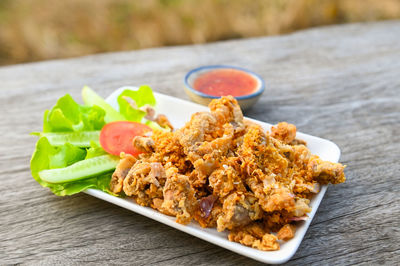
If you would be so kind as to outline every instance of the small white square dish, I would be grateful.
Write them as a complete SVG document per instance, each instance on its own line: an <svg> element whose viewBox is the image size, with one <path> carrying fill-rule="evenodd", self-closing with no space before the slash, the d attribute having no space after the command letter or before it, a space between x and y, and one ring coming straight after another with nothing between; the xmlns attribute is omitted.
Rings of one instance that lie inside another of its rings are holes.
<svg viewBox="0 0 400 266"><path fill-rule="evenodd" d="M215 229L200 227L195 221L187 225L182 225L175 222L175 217L171 217L163 214L149 207L143 207L137 204L130 199L126 199L113 196L101 191L93 189L89 189L85 191L88 194L130 210L204 240L237 253L261 262L274 264L283 263L289 260L296 252L326 192L327 186L322 186L320 192L314 196L311 202L312 211L308 214L309 219L299 224L294 238L282 244L280 250L276 251L263 251L251 248L234 242L230 242L227 238L227 232L219 232ZM157 104L156 108L158 112L166 115L175 128L179 128L189 121L192 113L208 110L208 108L194 103L158 93L155 93ZM327 160L333 162L338 162L340 155L340 151L337 145L330 141L320 138L298 132L297 134L298 138L306 141L309 148L313 154L320 156L323 160ZM117 101L118 95L125 89L135 87L121 87L114 92L105 100L115 108L118 106ZM257 120L253 120L261 125L265 130L269 130L271 125Z"/></svg>

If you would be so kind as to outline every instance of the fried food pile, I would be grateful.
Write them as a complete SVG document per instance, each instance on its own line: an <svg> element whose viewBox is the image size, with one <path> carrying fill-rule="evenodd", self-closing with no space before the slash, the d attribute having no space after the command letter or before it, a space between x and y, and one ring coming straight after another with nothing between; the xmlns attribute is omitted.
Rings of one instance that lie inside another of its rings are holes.
<svg viewBox="0 0 400 266"><path fill-rule="evenodd" d="M295 236L295 223L306 218L311 209L309 205L311 196L318 192L321 184L345 182L344 165L321 160L318 156L311 154L304 141L296 139L296 126L283 122L271 128L271 132L266 132L257 124L244 119L237 101L233 97L229 96L214 100L209 104L210 112L200 112L193 114L190 121L182 128L174 132L155 131L151 137L135 137L134 142L135 147L143 151L138 159L128 155L122 158L112 177L110 188L115 193L124 193L135 200L139 205L151 207L167 215L175 216L178 223L187 224L194 219L203 227L216 227L218 231L229 230L229 240L262 250L279 250L279 241L287 241Z"/></svg>

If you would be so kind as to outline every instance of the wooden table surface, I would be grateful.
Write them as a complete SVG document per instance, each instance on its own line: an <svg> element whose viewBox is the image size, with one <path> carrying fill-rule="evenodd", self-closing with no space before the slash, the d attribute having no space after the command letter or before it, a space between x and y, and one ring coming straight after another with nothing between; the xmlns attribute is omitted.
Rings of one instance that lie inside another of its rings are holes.
<svg viewBox="0 0 400 266"><path fill-rule="evenodd" d="M341 162L348 165L346 169L347 180L345 184L330 186L299 249L288 265L311 264L350 264L354 263L377 264L395 264L400 262L400 163L400 21L316 28L283 36L238 40L202 45L160 48L129 52L113 53L77 58L11 66L0 68L0 264L19 263L47 265L93 263L103 264L168 265L192 264L256 265L258 262L236 254L124 209L82 193L68 197L57 197L35 182L30 174L29 161L36 139L28 133L41 130L43 111L55 104L56 100L67 92L80 100L80 90L87 83L104 97L122 85L149 84L156 91L186 99L182 80L186 72L198 66L212 64L229 64L248 68L260 74L266 80L267 88L260 101L253 109L247 112L247 116L271 123L286 121L296 124L299 131L329 139L338 144L342 151Z"/></svg>

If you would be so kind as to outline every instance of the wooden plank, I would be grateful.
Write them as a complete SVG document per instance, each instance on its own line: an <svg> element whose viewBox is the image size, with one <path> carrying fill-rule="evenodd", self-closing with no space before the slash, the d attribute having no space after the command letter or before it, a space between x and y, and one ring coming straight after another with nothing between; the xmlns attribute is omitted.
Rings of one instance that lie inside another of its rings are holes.
<svg viewBox="0 0 400 266"><path fill-rule="evenodd" d="M93 263L106 264L196 264L257 265L257 262L218 247L123 209L84 194L61 198L40 187L30 176L29 163L35 140L28 132L40 130L43 110L51 107L60 96L68 92L75 98L79 98L80 89L87 83L104 96L123 85L149 84L157 91L185 99L182 79L187 71L197 66L209 64L230 64L249 68L266 79L267 88L259 103L245 115L271 123L286 121L296 124L300 131L332 140L342 148L342 162L348 165L346 173L348 179L345 184L330 187L300 248L289 264L397 264L400 260L400 221L400 167L399 163L400 135L400 21L383 22L318 28L284 36L230 41L204 45L160 48L130 52L104 54L79 58L11 66L0 68L0 133L0 263L69 264Z"/></svg>

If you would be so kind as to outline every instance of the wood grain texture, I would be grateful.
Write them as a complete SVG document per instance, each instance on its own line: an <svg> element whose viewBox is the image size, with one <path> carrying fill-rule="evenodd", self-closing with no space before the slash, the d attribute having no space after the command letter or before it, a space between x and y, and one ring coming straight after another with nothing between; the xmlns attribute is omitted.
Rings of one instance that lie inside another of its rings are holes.
<svg viewBox="0 0 400 266"><path fill-rule="evenodd" d="M296 124L300 131L332 140L342 149L341 162L347 165L347 183L336 186L330 186L300 248L288 265L331 264L398 264L400 260L400 163L400 21L385 22L318 28L284 36L230 41L204 45L161 48L130 52L104 54L73 59L0 67L0 264L20 263L49 265L62 264L78 265L83 263L102 264L210 265L256 265L260 263L208 243L144 217L82 193L71 197L57 197L38 185L30 176L29 162L36 138L27 134L41 129L43 110L52 106L59 97L67 92L77 99L83 85L88 84L105 97L121 85L149 84L157 91L185 99L182 79L187 71L197 66L209 64L230 64L249 68L266 79L267 88L259 103L245 115L271 123L286 121Z"/></svg>

